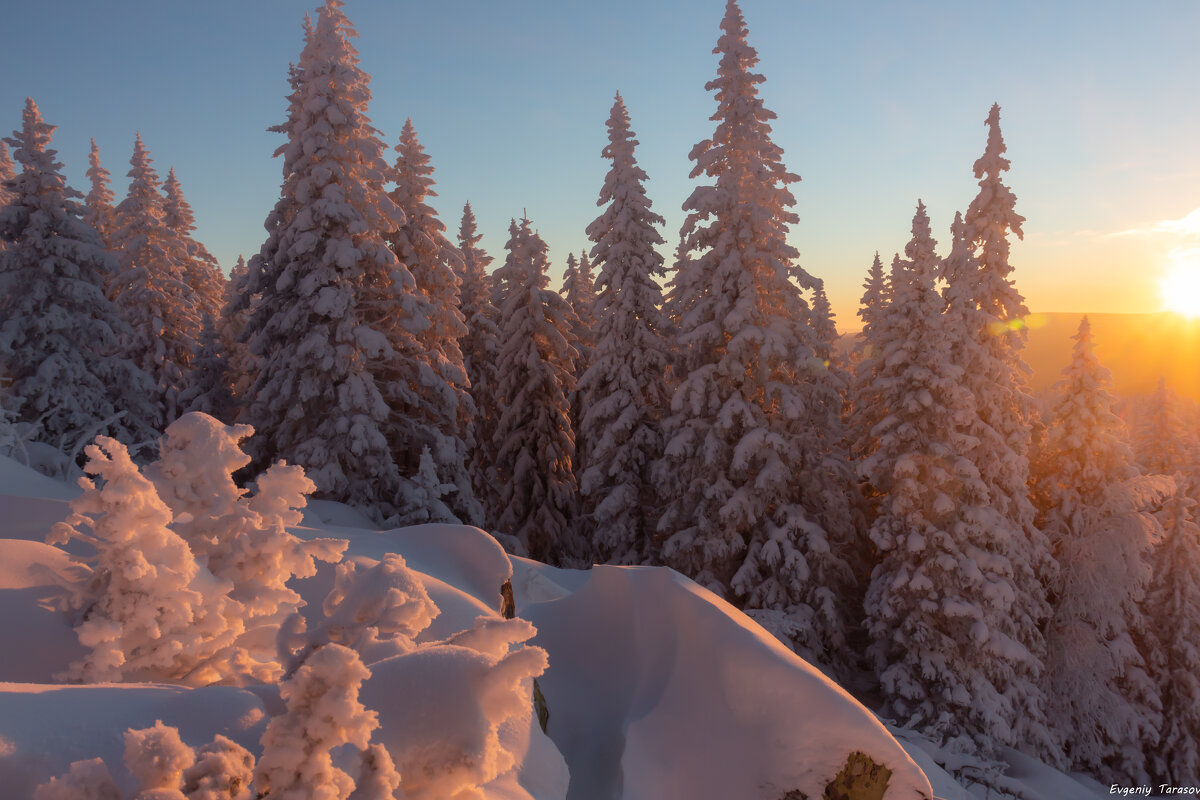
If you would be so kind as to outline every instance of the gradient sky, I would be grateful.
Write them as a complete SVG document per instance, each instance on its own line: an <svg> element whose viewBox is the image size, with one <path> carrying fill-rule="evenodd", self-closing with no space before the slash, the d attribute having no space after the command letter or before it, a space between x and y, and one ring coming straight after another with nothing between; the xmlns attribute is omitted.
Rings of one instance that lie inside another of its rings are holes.
<svg viewBox="0 0 1200 800"><path fill-rule="evenodd" d="M944 250L954 210L965 208L977 189L971 170L985 143L984 118L998 101L1026 238L1012 248L1016 282L1034 311L1153 311L1161 308L1160 281L1172 262L1200 270L1200 199L1200 98L1200 3L1188 0L1133 4L1122 2L812 2L804 0L743 0L742 6L766 82L762 89L787 166L804 180L794 187L800 221L790 235L807 270L824 279L842 329L854 324L861 283L876 249L886 258L904 247L917 198L925 200ZM500 262L510 218L526 212L548 242L556 273L569 252L583 249L607 163L600 156L613 94L622 91L641 145L637 153L671 253L682 221L691 146L712 134L715 102L703 85L714 76L722 0L580 1L349 0L345 10L358 30L362 65L372 77L371 117L391 147L410 116L436 170L438 210L453 235L467 199L476 211L485 246ZM140 131L162 176L172 164L197 215L198 235L228 270L239 253L254 254L265 236L261 225L278 194L281 164L270 156L282 138L264 130L284 117L287 67L301 49L301 19L317 0L42 0L7 4L1 62L0 131L18 125L24 96L35 97L47 121L58 126L55 143L71 184L86 191L88 138L95 137L120 198L135 131Z"/></svg>

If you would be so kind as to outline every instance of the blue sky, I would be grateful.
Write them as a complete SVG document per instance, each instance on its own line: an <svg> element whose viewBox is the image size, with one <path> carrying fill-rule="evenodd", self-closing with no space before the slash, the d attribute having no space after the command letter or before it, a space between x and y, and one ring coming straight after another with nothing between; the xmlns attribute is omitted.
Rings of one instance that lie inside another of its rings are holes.
<svg viewBox="0 0 1200 800"><path fill-rule="evenodd" d="M1027 217L1026 241L1014 247L1015 278L1035 311L1145 311L1159 308L1157 281L1172 264L1200 270L1187 254L1200 246L1200 231L1173 224L1200 206L1200 107L1194 87L1200 68L1200 5L1193 2L1118 3L846 2L743 0L751 43L760 53L766 104L778 114L774 135L802 183L794 187L801 221L791 233L807 270L825 279L842 327L852 323L863 276L877 248L887 259L906 242L915 200L923 197L943 245L954 210L965 208L976 188L970 169L985 145L984 119L992 102L1000 102L1019 211ZM471 200L488 250L500 261L509 219L526 211L547 241L559 272L569 251L581 250L607 163L599 157L613 95L619 88L628 104L655 208L666 217L667 253L674 246L690 189L688 151L712 132L714 101L703 85L715 75L721 0L630 2L348 0L345 10L358 29L363 66L373 76L371 116L390 147L410 116L436 168L437 208L453 233L464 201ZM24 96L32 95L57 131L55 143L72 184L84 189L89 137L95 137L120 197L134 135L139 129L162 175L173 164L197 215L198 235L226 266L260 247L263 222L279 191L279 163L270 157L281 138L265 130L284 118L287 64L300 53L302 17L316 0L211 0L201 3L142 0L42 0L6 8L6 46L0 52L0 131L17 126Z"/></svg>

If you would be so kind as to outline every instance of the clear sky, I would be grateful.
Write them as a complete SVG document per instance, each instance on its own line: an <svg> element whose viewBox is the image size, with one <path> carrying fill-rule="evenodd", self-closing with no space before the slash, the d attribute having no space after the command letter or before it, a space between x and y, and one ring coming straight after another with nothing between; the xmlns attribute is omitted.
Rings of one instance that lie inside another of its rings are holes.
<svg viewBox="0 0 1200 800"><path fill-rule="evenodd" d="M742 0L752 45L759 51L765 103L778 114L774 136L803 182L793 187L801 220L791 232L805 268L825 281L841 327L853 325L861 282L876 249L888 260L906 242L916 199L925 200L944 248L954 210L965 209L977 189L970 169L985 144L984 118L998 101L1026 238L1013 249L1014 276L1034 311L1152 311L1161 308L1160 282L1171 263L1200 270L1200 183L1200 3L1183 0L1149 2L890 2ZM604 172L605 123L616 89L626 98L655 209L666 217L667 254L678 239L693 144L711 135L714 99L703 87L716 73L715 43L724 0L582 1L573 0L349 0L345 10L358 29L363 66L372 76L372 118L391 147L410 116L436 170L438 212L454 234L465 201L472 201L487 250L501 261L509 219L526 212L548 242L557 272L569 252L583 249ZM265 236L261 225L279 192L280 164L270 156L282 138L265 130L284 119L287 65L300 54L302 17L318 0L43 0L6 3L0 65L0 131L18 125L24 96L32 95L57 131L55 143L72 184L86 191L88 137L95 137L120 198L135 131L140 131L162 176L172 164L197 215L198 235L228 270L239 253L254 254Z"/></svg>

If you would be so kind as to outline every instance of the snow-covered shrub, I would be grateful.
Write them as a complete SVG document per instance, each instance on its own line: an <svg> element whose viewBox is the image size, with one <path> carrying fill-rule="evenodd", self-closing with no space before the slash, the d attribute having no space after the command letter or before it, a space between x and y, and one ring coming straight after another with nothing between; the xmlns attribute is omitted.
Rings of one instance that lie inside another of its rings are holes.
<svg viewBox="0 0 1200 800"><path fill-rule="evenodd" d="M361 750L368 748L372 731L378 727L378 714L364 708L359 699L360 686L371 674L354 650L337 644L329 644L314 650L289 679L281 685L281 695L287 707L284 713L271 719L261 739L263 750L255 772L255 789L261 794L293 800L345 800L355 787L354 778L334 765L331 751L345 744L352 744Z"/></svg>
<svg viewBox="0 0 1200 800"><path fill-rule="evenodd" d="M122 800L121 795L102 759L96 758L88 760L72 762L67 773L37 787L32 800Z"/></svg>
<svg viewBox="0 0 1200 800"><path fill-rule="evenodd" d="M97 553L88 559L93 572L68 588L73 593L68 602L81 616L76 631L80 641L92 651L63 674L66 679L87 681L172 680L199 686L220 679L224 673L222 661L238 657L233 644L244 629L239 605L227 596L229 589L198 564L186 542L169 528L173 515L130 458L125 446L110 437L98 437L96 445L88 446L86 472L104 481L99 485L85 477L79 481L85 492L71 503L72 515L52 529L47 542L60 545L75 537L93 545Z"/></svg>
<svg viewBox="0 0 1200 800"><path fill-rule="evenodd" d="M338 565L333 586L323 603L324 619L310 632L306 633L303 620L296 614L281 628L279 639L282 660L289 663L289 672L315 650L331 642L354 649L368 662L411 651L416 647L415 639L439 613L418 576L409 568L400 554L388 554L375 565L367 567L353 561L344 561Z"/></svg>
<svg viewBox="0 0 1200 800"><path fill-rule="evenodd" d="M509 652L511 645L526 641L537 632L529 621L480 617L473 628L440 643L427 644L410 653L372 665L373 677L363 689L367 703L379 709L383 724L379 737L399 766L404 797L414 800L432 800L482 798L481 788L515 766L518 757L500 740L499 729L509 721L532 712L532 679L544 673L549 661L543 648L524 645ZM420 691L400 690L419 685Z"/></svg>
<svg viewBox="0 0 1200 800"><path fill-rule="evenodd" d="M255 761L253 755L242 746L222 735L217 735L213 741L197 750L195 763L182 772L182 793L190 800L250 800L255 796L251 788Z"/></svg>
<svg viewBox="0 0 1200 800"><path fill-rule="evenodd" d="M255 432L249 425L226 425L206 414L192 411L169 425L160 444L160 459L147 468L147 475L175 516L171 528L187 541L195 555L218 578L232 584L231 596L243 605L248 624L274 623L303 604L299 596L285 584L293 577L306 578L316 574L316 561L337 562L346 546L344 540L318 539L306 542L288 533L287 528L301 523L303 509L314 486L300 467L279 463L267 469L257 480L257 493L250 497L234 481L232 475L251 461L239 444Z"/></svg>
<svg viewBox="0 0 1200 800"><path fill-rule="evenodd" d="M139 790L133 800L188 800L180 790L184 771L195 763L195 752L182 741L177 728L166 726L159 720L150 728L126 731L124 738L125 743L124 758L126 766L138 782Z"/></svg>

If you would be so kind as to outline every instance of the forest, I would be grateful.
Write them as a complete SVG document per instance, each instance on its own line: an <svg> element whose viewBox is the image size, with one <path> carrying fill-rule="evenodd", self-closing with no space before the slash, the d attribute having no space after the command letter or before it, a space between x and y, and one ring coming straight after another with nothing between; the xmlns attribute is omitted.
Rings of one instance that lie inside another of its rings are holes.
<svg viewBox="0 0 1200 800"><path fill-rule="evenodd" d="M391 149L368 115L371 92L341 0L327 0L304 25L276 154L283 178L260 251L225 271L195 235L195 216L172 169L163 181L139 135L121 200L93 142L86 194L68 186L38 105L27 99L19 128L0 144L0 454L84 489L45 539L78 560L63 607L85 652L57 677L62 683L161 682L192 686L279 684L287 708L267 724L258 757L226 738L193 753L163 724L126 734L126 761L147 798L281 797L484 797L461 786L407 786L404 759L371 738L370 714L356 696L375 663L420 651L437 607L398 553L356 563L339 537L296 538L306 498L345 504L381 530L428 524L477 526L511 556L573 571L600 565L669 567L740 610L894 728L926 738L940 767L961 782L1020 797L1005 771L1012 751L1110 786L1200 786L1200 418L1163 383L1152 397L1117 397L1083 317L1069 365L1053 388L1035 395L1022 354L1029 311L1015 282L1009 243L1023 233L997 104L986 110L979 159L962 170L979 191L937 240L925 205L917 199L905 251L868 265L857 322L835 322L822 280L805 269L790 239L797 181L776 144L739 2L728 0L716 45L714 128L690 150L692 191L678 239L665 239L636 156L635 124L619 92L607 118L606 173L584 248L556 269L533 220L514 216L503 256L484 252L470 203L450 234L435 207L434 168L409 120ZM494 731L533 698L530 681L554 667L519 614L440 634L441 648L473 648L495 687L481 717ZM38 800L121 797L101 764L89 762L37 789ZM319 619L297 613L304 602L289 581L315 576L322 563L337 573ZM331 764L331 749L350 743L362 753L355 779ZM325 712L340 720L335 733L306 721Z"/></svg>

